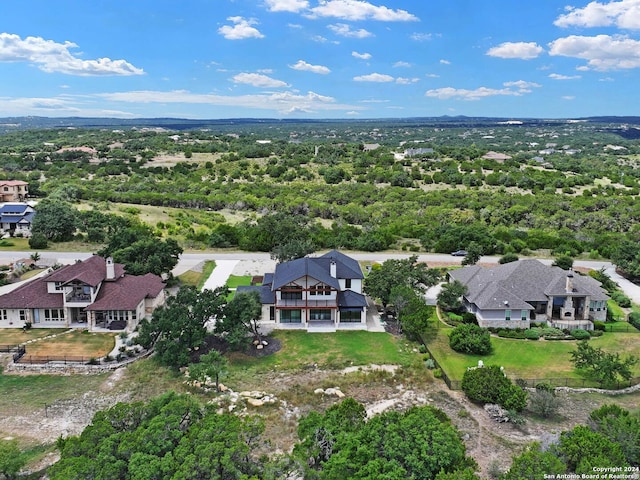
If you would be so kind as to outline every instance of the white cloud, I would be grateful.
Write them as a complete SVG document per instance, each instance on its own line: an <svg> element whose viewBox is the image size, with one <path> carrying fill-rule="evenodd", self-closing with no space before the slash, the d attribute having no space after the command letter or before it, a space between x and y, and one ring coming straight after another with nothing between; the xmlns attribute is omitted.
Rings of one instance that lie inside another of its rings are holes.
<svg viewBox="0 0 640 480"><path fill-rule="evenodd" d="M356 58L362 59L364 60L368 60L372 58L372 55L369 53L359 53L355 51L352 51L351 55Z"/></svg>
<svg viewBox="0 0 640 480"><path fill-rule="evenodd" d="M274 12L293 12L295 13L308 8L310 3L306 0L264 0L267 6L269 11Z"/></svg>
<svg viewBox="0 0 640 480"><path fill-rule="evenodd" d="M346 24L339 23L337 24L328 25L328 28L336 34L344 37L353 38L364 38L373 36L372 33L364 29L355 30L351 30L350 26Z"/></svg>
<svg viewBox="0 0 640 480"><path fill-rule="evenodd" d="M534 42L506 42L490 49L486 53L486 55L495 57L504 58L522 59L527 60L536 58L545 50Z"/></svg>
<svg viewBox="0 0 640 480"><path fill-rule="evenodd" d="M445 59L441 59L440 61L439 59L439 63L445 65L450 65L451 63L450 61Z"/></svg>
<svg viewBox="0 0 640 480"><path fill-rule="evenodd" d="M395 21L419 21L417 17L404 10L394 10L384 6L375 6L368 2L359 0L320 0L318 6L310 9L310 17L332 17L350 21L373 20L390 22Z"/></svg>
<svg viewBox="0 0 640 480"><path fill-rule="evenodd" d="M118 75L124 76L145 74L143 70L134 66L125 60L112 60L108 58L101 58L94 60L84 60L73 55L69 50L78 47L75 43L69 42L60 43L50 40L46 40L41 37L27 37L23 40L18 34L0 33L0 62L29 62L35 64L40 69L48 73L61 73L79 76L95 76Z"/></svg>
<svg viewBox="0 0 640 480"><path fill-rule="evenodd" d="M640 68L640 41L620 35L615 36L599 35L593 37L572 35L564 38L560 38L550 43L549 55L565 56L587 60L587 65L589 69L601 71Z"/></svg>
<svg viewBox="0 0 640 480"><path fill-rule="evenodd" d="M304 95L290 92L267 93L251 95L228 96L209 94L199 94L181 90L176 91L134 91L98 94L97 97L115 102L136 103L179 104L192 105L210 105L246 108L274 111L284 114L299 112L330 111L343 111L358 110L364 107L336 103L335 98L310 92Z"/></svg>
<svg viewBox="0 0 640 480"><path fill-rule="evenodd" d="M315 35L311 37L312 40L318 43L324 43L328 42L328 39L320 35Z"/></svg>
<svg viewBox="0 0 640 480"><path fill-rule="evenodd" d="M440 78L440 75L433 73L429 73L425 75L426 77L431 78Z"/></svg>
<svg viewBox="0 0 640 480"><path fill-rule="evenodd" d="M572 96L569 95L565 96L560 97L565 100L574 100L575 98L575 96Z"/></svg>
<svg viewBox="0 0 640 480"><path fill-rule="evenodd" d="M398 84L404 84L404 85L416 83L420 81L420 79L418 78L411 78L397 77L394 81Z"/></svg>
<svg viewBox="0 0 640 480"><path fill-rule="evenodd" d="M534 82L530 82L522 80L506 82L502 85L509 88L513 87L517 88L517 92L521 94L530 93L532 92L532 88L539 88L542 86L539 84Z"/></svg>
<svg viewBox="0 0 640 480"><path fill-rule="evenodd" d="M240 73L231 78L234 83L248 84L255 87L268 88L278 88L289 87L288 84L280 80L274 79L266 75L261 74L257 73Z"/></svg>
<svg viewBox="0 0 640 480"><path fill-rule="evenodd" d="M496 96L520 96L531 92L530 87L538 87L541 86L532 82L517 81L515 82L506 82L502 85L507 88L498 89L482 87L473 90L463 89L458 89L451 87L447 87L428 90L424 96L435 98L442 100L454 99L465 100L479 100L482 98ZM512 87L518 87L515 91Z"/></svg>
<svg viewBox="0 0 640 480"><path fill-rule="evenodd" d="M621 0L604 3L593 1L583 8L567 7L568 13L560 16L555 20L554 25L561 27L594 27L615 26L619 28L630 29L640 29L640 0Z"/></svg>
<svg viewBox="0 0 640 480"><path fill-rule="evenodd" d="M572 80L579 79L582 77L579 75L575 75L571 76L553 73L552 73L548 75L548 77L554 80Z"/></svg>
<svg viewBox="0 0 640 480"><path fill-rule="evenodd" d="M376 73L364 75L354 77L353 80L359 82L368 82L385 83L394 82L395 78L389 75Z"/></svg>
<svg viewBox="0 0 640 480"><path fill-rule="evenodd" d="M292 69L302 71L307 71L320 74L327 74L331 72L331 71L328 67L320 65L313 65L306 62L300 59L296 64L288 66Z"/></svg>
<svg viewBox="0 0 640 480"><path fill-rule="evenodd" d="M237 40L251 38L264 38L264 35L257 29L252 26L258 23L255 19L246 19L240 16L227 17L227 20L233 22L233 25L225 25L219 28L218 31L225 38L231 40Z"/></svg>
<svg viewBox="0 0 640 480"><path fill-rule="evenodd" d="M411 67L412 65L411 63L403 61L399 61L395 63L394 63L393 67L395 68L404 67Z"/></svg>
<svg viewBox="0 0 640 480"><path fill-rule="evenodd" d="M427 41L432 39L432 34L430 33L414 33L409 37L413 40L418 41Z"/></svg>

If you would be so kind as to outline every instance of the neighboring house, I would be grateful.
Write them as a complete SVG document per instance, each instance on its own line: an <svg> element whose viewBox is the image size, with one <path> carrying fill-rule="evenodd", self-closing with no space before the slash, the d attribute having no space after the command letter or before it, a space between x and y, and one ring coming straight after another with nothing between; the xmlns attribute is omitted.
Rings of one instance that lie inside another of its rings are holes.
<svg viewBox="0 0 640 480"><path fill-rule="evenodd" d="M338 329L366 329L367 300L362 293L364 275L357 261L337 251L333 250L319 257L306 257L278 264L274 272L265 274L262 286L238 287L237 292L259 291L263 310L261 324L271 324L275 328L300 328L312 331L334 331Z"/></svg>
<svg viewBox="0 0 640 480"><path fill-rule="evenodd" d="M29 237L31 234L31 226L35 213L33 208L27 204L23 203L6 203L0 206L0 228L3 234L7 233L11 236L16 236L18 233L25 237Z"/></svg>
<svg viewBox="0 0 640 480"><path fill-rule="evenodd" d="M20 328L29 322L33 327L58 328L87 328L91 331L101 329L133 331L141 319L151 316L154 309L163 303L165 298L163 281L159 276L151 274L142 276L126 275L123 265L114 263L112 259L94 255L88 259L64 266L44 276L30 281L5 294L0 296L0 327L9 328Z"/></svg>
<svg viewBox="0 0 640 480"><path fill-rule="evenodd" d="M0 180L0 202L20 202L26 200L28 197L28 183L23 181L15 180Z"/></svg>
<svg viewBox="0 0 640 480"><path fill-rule="evenodd" d="M523 260L489 268L470 266L449 272L450 279L459 281L467 287L468 291L463 300L468 311L475 314L481 327L529 328L531 322L545 322L551 326L566 329L582 328L588 330L593 330L593 321L605 321L606 317L608 296L598 281L590 277L546 265L537 260Z"/></svg>

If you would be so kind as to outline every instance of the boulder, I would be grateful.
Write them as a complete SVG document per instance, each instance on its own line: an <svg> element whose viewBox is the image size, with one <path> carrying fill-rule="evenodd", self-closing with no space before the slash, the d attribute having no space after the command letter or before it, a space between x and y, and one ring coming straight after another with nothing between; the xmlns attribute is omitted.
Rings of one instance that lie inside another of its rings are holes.
<svg viewBox="0 0 640 480"><path fill-rule="evenodd" d="M260 399L252 398L247 398L246 400L248 405L255 407L259 407L264 405L264 401Z"/></svg>

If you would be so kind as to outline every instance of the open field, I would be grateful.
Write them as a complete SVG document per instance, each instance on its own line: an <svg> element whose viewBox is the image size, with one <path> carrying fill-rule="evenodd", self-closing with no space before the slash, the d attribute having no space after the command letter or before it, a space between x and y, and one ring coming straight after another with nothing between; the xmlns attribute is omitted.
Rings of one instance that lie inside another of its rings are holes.
<svg viewBox="0 0 640 480"><path fill-rule="evenodd" d="M442 327L432 331L427 342L429 348L440 365L451 379L461 381L465 370L469 367L477 366L480 359L487 365L496 365L503 366L508 376L514 378L545 380L562 378L583 379L575 370L570 360L570 352L576 349L576 341L548 341L541 339L537 341L501 338L492 335L493 353L484 356L463 354L454 351L450 348L448 335L452 328ZM640 333L606 333L602 336L588 340L592 346L608 352L618 352L624 357L628 355L637 355L640 350ZM640 376L640 365L636 365L633 369L634 376Z"/></svg>

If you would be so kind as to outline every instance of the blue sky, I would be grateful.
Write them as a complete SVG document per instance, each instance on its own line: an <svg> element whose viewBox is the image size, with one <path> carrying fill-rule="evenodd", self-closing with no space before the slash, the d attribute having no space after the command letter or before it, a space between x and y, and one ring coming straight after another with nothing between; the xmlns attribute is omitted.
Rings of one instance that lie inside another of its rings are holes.
<svg viewBox="0 0 640 480"><path fill-rule="evenodd" d="M449 115L562 118L596 115L640 115L640 0L584 1L572 0L236 0L4 0L0 18L0 117L30 115L45 116L227 118L250 117L289 118L378 118Z"/></svg>

